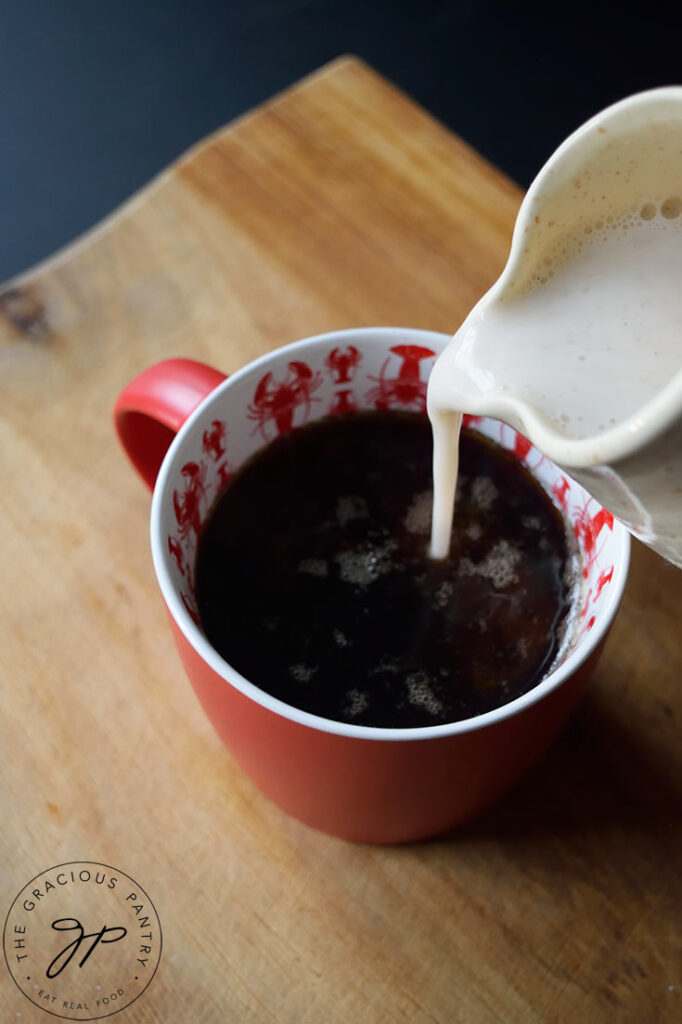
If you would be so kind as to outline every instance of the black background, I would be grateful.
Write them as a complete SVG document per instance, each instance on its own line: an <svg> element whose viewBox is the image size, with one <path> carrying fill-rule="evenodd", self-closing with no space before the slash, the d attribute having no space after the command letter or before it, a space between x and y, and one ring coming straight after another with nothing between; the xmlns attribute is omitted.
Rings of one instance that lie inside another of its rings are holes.
<svg viewBox="0 0 682 1024"><path fill-rule="evenodd" d="M636 17L616 3L584 8L569 3L536 5L466 0L462 2L366 0L254 0L250 3L165 0L0 0L0 281L48 255L104 216L196 140L343 52L359 54L525 187L563 136L603 106L636 90L682 81L682 17L679 3L639 5Z"/></svg>

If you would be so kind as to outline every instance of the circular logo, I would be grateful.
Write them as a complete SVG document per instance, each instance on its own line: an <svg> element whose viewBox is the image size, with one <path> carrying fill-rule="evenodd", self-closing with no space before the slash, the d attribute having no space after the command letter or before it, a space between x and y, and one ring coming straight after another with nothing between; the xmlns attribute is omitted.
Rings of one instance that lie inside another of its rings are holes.
<svg viewBox="0 0 682 1024"><path fill-rule="evenodd" d="M146 891L126 873L104 864L84 860L57 865L43 872L27 883L13 901L6 918L3 936L4 955L12 978L25 996L38 1007L62 1019L81 1021L97 1020L111 1015L128 1006L142 994L154 976L161 955L162 937L158 915Z"/></svg>

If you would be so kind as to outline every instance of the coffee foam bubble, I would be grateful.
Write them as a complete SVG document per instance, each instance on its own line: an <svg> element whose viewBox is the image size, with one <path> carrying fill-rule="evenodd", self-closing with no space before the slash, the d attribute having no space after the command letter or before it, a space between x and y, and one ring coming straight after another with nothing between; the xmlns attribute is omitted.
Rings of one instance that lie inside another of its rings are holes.
<svg viewBox="0 0 682 1024"><path fill-rule="evenodd" d="M333 637L335 644L339 647L344 648L348 647L351 643L347 637L342 631L337 628L333 629Z"/></svg>
<svg viewBox="0 0 682 1024"><path fill-rule="evenodd" d="M302 663L298 663L289 667L289 672L293 679L298 682L305 683L311 681L312 679L319 670L319 666L312 666Z"/></svg>
<svg viewBox="0 0 682 1024"><path fill-rule="evenodd" d="M322 559L311 558L300 561L298 567L298 572L321 578L328 576L328 565L326 561Z"/></svg>
<svg viewBox="0 0 682 1024"><path fill-rule="evenodd" d="M480 562L475 563L470 559L465 557L460 560L458 568L458 576L480 576L488 579L496 589L505 589L518 581L518 576L515 567L521 559L521 552L508 541L504 539L494 545Z"/></svg>
<svg viewBox="0 0 682 1024"><path fill-rule="evenodd" d="M368 518L369 513L366 501L362 496L356 495L343 495L338 498L335 513L336 519L340 526L344 527L353 520L364 519Z"/></svg>
<svg viewBox="0 0 682 1024"><path fill-rule="evenodd" d="M369 700L368 695L365 691L361 691L357 689L350 689L345 695L345 704L343 710L343 714L348 718L353 718L365 711L369 705Z"/></svg>
<svg viewBox="0 0 682 1024"><path fill-rule="evenodd" d="M406 513L403 521L406 529L411 533L427 535L430 531L431 523L433 496L432 490L428 490L415 495Z"/></svg>
<svg viewBox="0 0 682 1024"><path fill-rule="evenodd" d="M339 571L340 578L345 582L361 587L366 587L382 576L396 569L401 569L400 565L391 559L391 555L397 547L397 542L390 539L382 544L372 544L339 553L335 558Z"/></svg>
<svg viewBox="0 0 682 1024"><path fill-rule="evenodd" d="M523 526L528 529L539 530L543 526L539 517L534 515L524 515L521 520Z"/></svg>
<svg viewBox="0 0 682 1024"><path fill-rule="evenodd" d="M471 485L471 496L474 503L480 511L487 511L491 509L499 494L498 490L492 479L486 476L475 477Z"/></svg>
<svg viewBox="0 0 682 1024"><path fill-rule="evenodd" d="M374 676L386 673L393 675L400 673L400 666L398 660L385 655L371 671L370 674Z"/></svg>
<svg viewBox="0 0 682 1024"><path fill-rule="evenodd" d="M449 581L443 581L434 594L432 602L433 609L441 610L445 608L453 594L454 590L453 584Z"/></svg>
<svg viewBox="0 0 682 1024"><path fill-rule="evenodd" d="M419 671L408 675L405 681L408 702L415 706L421 707L434 716L442 715L443 709L443 704L436 696L432 688L433 682L425 672Z"/></svg>

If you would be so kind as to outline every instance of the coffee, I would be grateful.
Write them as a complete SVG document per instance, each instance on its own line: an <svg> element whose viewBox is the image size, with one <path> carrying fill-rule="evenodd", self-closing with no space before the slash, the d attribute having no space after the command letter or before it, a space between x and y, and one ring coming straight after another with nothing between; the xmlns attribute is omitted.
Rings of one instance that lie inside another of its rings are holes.
<svg viewBox="0 0 682 1024"><path fill-rule="evenodd" d="M329 417L277 438L243 465L219 497L204 526L197 553L196 590L201 625L212 646L241 674L283 702L327 718L362 725L402 728L442 724L484 713L527 692L550 670L565 636L571 604L571 550L563 519L537 481L513 454L468 428L462 432L456 514L449 557L436 562L427 554L431 517L431 429L425 415L397 412L366 412Z"/></svg>

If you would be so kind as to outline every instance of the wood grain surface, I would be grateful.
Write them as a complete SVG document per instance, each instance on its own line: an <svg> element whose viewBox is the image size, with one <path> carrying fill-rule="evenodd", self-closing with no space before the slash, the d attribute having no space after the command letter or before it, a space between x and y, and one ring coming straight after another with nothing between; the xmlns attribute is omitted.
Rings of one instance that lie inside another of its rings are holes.
<svg viewBox="0 0 682 1024"><path fill-rule="evenodd" d="M89 236L6 288L0 296L2 578L0 627L2 808L0 910L35 874L61 862L85 858L117 866L145 886L163 922L164 948L158 973L141 999L115 1019L132 1023L285 1022L654 1022L682 1020L681 743L682 575L636 543L625 600L589 695L575 719L540 767L507 799L453 836L417 846L376 848L348 844L308 830L265 801L231 761L198 706L176 655L153 574L148 542L149 496L118 449L109 418L115 395L130 378L153 361L178 354L205 360L228 372L272 347L316 332L371 323L453 330L503 267L520 195L515 186L362 63L344 58L199 145ZM35 1024L53 1019L27 1001L0 964L0 1019Z"/></svg>

